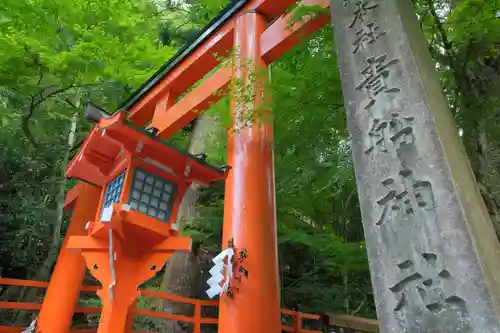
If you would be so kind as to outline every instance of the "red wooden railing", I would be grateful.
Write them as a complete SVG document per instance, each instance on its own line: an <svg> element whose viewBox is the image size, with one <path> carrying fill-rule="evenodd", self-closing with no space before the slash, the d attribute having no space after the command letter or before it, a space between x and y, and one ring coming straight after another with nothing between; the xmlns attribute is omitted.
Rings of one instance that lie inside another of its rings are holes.
<svg viewBox="0 0 500 333"><path fill-rule="evenodd" d="M136 309L134 312L135 315L192 323L194 326L194 333L200 333L202 324L217 324L219 319L202 317L202 306L218 306L218 301L203 300L193 299L145 289L140 290L142 296L155 297L166 300L194 305L194 316L189 316L181 315L144 309ZM320 331L308 330L302 328L302 319L320 320L320 315L308 314L290 310L282 309L282 314L291 316L294 320L294 326L282 326L282 331L296 333L323 333ZM50 282L0 278L0 285L41 288L47 288ZM0 301L0 309L9 309L35 311L40 310L41 304L21 302ZM77 307L75 313L98 314L102 310L98 307ZM0 326L0 333L20 333L24 328L20 327L6 326ZM72 329L69 333L95 333L96 329ZM93 286L82 286L81 292L96 292L99 287ZM152 333L150 332L133 332L136 333Z"/></svg>

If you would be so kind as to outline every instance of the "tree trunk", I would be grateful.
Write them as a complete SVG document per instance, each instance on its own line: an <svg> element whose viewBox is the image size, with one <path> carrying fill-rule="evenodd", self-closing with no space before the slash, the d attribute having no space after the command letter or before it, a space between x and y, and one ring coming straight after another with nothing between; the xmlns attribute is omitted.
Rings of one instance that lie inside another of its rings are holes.
<svg viewBox="0 0 500 333"><path fill-rule="evenodd" d="M442 42L444 49L444 58L442 59L452 70L457 90L462 93L461 98L464 107L462 111L465 121L463 125L464 134L464 138L463 142L481 193L487 207L490 216L498 239L500 240L500 222L499 207L492 195L492 191L488 188L487 180L489 163L488 154L488 144L486 128L486 122L490 120L482 112L480 116L478 113L484 107L482 104L483 98L487 100L489 92L478 84L474 84L473 76L469 75L467 68L467 63L474 60L468 56L468 50L465 50L465 54L459 54L460 47L455 47L449 37L442 21L439 16L433 1L427 1L429 12L434 18L435 22L435 26ZM456 5L457 1L450 1L451 9ZM441 52L433 52L434 55L439 55ZM474 47L471 42L468 48ZM479 77L483 73L476 73ZM461 64L464 60L460 59L465 58L465 63Z"/></svg>
<svg viewBox="0 0 500 333"><path fill-rule="evenodd" d="M57 258L61 237L61 231L64 215L64 205L67 180L65 176L65 168L69 161L69 154L74 144L77 124L78 116L77 118L77 113L74 113L71 121L71 125L68 137L67 149L64 156L62 166L62 175L60 178L60 183L56 199L57 204L56 219L53 226L52 239L48 254L44 262L37 275L37 280L41 280L43 281L48 279L52 268Z"/></svg>
<svg viewBox="0 0 500 333"><path fill-rule="evenodd" d="M488 212L490 216L498 239L500 240L500 216L498 204L496 202L488 185L489 175L488 170L491 163L489 156L490 147L488 146L488 142L486 128L486 119L482 119L478 121L478 127L474 139L470 140L475 146L476 154L474 158L475 162L471 164L475 166L473 170L476 176L480 192L486 205Z"/></svg>
<svg viewBox="0 0 500 333"><path fill-rule="evenodd" d="M45 281L49 280L50 274L56 260L59 249L61 237L61 231L64 215L64 205L67 181L65 175L65 168L68 163L71 149L74 145L77 123L78 120L77 113L74 113L71 122L69 133L68 135L67 148L62 161L62 175L57 177L60 180L59 185L55 199L57 204L56 213L56 218L53 225L52 234L52 239L47 256L36 275L35 280L41 281ZM25 302L33 302L37 297L39 290L38 288L30 288L29 290L23 298ZM20 311L16 319L16 325L25 325L28 320L28 313L25 311Z"/></svg>
<svg viewBox="0 0 500 333"><path fill-rule="evenodd" d="M198 250L191 253L185 253L177 252L168 260L165 271L162 284L162 291L181 296L195 298L197 297L202 276L202 265L198 257ZM195 154L202 153L207 146L214 143L216 130L219 128L215 117L203 113L197 120L192 135L190 143L189 152ZM195 207L198 197L199 185L193 184L186 194L181 204L177 218L177 222L181 228L188 222L198 216ZM190 305L163 301L163 311L190 316L194 314L194 308ZM160 329L160 333L180 333L191 331L186 324L170 321Z"/></svg>
<svg viewBox="0 0 500 333"><path fill-rule="evenodd" d="M485 117L479 117L473 114L474 110L480 110L480 106L476 103L481 100L482 96L477 92L470 97L465 97L466 105L470 108L466 114L469 120L463 126L464 133L463 142L470 160L472 169L476 178L480 192L484 201L491 219L498 239L500 240L500 208L488 184L491 179L490 171L492 162L491 157L492 148L489 144L487 129L487 122L492 120Z"/></svg>

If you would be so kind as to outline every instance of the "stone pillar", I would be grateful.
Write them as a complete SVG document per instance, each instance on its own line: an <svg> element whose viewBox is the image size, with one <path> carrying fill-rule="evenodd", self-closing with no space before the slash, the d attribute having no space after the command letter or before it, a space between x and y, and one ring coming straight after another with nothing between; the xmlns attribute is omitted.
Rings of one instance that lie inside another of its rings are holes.
<svg viewBox="0 0 500 333"><path fill-rule="evenodd" d="M410 0L332 0L331 7L345 102L347 111L361 208L375 299L380 325L380 331L386 333L496 333L500 332L499 314L500 304L500 249L492 224L481 197L455 124L441 89L436 71Z"/></svg>

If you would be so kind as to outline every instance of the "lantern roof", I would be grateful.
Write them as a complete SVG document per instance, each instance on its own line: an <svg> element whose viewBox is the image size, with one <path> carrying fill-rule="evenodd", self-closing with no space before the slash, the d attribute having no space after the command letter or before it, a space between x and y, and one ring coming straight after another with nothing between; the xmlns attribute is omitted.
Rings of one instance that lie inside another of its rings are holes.
<svg viewBox="0 0 500 333"><path fill-rule="evenodd" d="M126 120L126 114L121 111L109 117L103 117L94 126L78 152L68 166L66 172L67 178L73 178L102 187L107 177L115 166L117 160L122 154L127 153L133 158L140 159L155 166L155 167L171 174L180 180L199 183L203 185L207 185L215 181L224 179L227 171L225 167L218 168L205 162L202 158L181 150L171 142L160 138L142 128L136 126Z"/></svg>

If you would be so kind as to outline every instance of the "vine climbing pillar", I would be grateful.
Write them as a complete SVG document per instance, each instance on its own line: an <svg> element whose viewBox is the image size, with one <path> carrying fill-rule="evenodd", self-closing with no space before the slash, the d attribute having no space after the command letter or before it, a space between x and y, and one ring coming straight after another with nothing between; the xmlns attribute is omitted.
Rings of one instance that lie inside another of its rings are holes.
<svg viewBox="0 0 500 333"><path fill-rule="evenodd" d="M231 292L222 294L220 299L219 326L219 333L228 333L281 332L280 305L276 226L272 122L269 116L269 109L265 102L264 91L267 69L261 57L260 37L267 23L264 17L259 13L248 11L243 13L236 20L234 34L234 74L231 105L231 124L228 136L228 163L232 168L226 180L223 237L223 247L227 247L229 243L233 243L237 254L245 248L247 255L243 266L248 272L248 277L237 281L238 269L231 281Z"/></svg>
<svg viewBox="0 0 500 333"><path fill-rule="evenodd" d="M75 308L76 308L80 292L86 269L84 259L78 251L71 250L66 247L70 236L86 235L85 226L87 222L92 220L95 216L101 193L101 189L84 183L80 183L76 185L81 187L72 215L72 217L51 278L50 284L47 290L38 319L38 332L43 333L65 333L69 332Z"/></svg>

